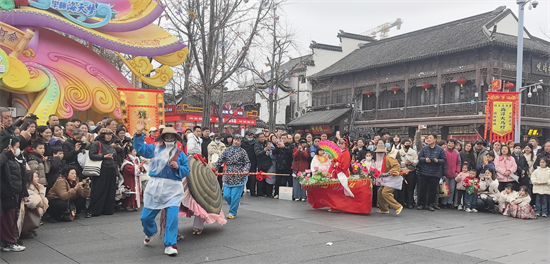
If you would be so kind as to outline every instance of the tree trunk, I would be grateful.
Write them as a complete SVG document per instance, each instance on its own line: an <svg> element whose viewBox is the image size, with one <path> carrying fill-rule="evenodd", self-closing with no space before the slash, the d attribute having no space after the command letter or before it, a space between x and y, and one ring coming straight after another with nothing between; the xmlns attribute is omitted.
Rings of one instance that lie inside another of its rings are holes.
<svg viewBox="0 0 550 264"><path fill-rule="evenodd" d="M205 87L204 91L203 104L202 124L203 129L204 128L210 128L211 125L210 120L212 108L211 93L211 89L206 87Z"/></svg>
<svg viewBox="0 0 550 264"><path fill-rule="evenodd" d="M269 94L268 103L268 107L269 121L268 119L269 130L270 132L274 132L275 130L275 124L276 120L274 120L274 116L276 116L272 113L274 113L273 102L274 102L272 93Z"/></svg>

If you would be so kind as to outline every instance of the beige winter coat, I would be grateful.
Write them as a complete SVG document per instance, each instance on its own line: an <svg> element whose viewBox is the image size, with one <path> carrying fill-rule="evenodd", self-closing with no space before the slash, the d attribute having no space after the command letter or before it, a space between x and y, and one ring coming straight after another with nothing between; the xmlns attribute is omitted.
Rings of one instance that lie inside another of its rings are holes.
<svg viewBox="0 0 550 264"><path fill-rule="evenodd" d="M544 168L540 167L536 169L535 169L531 175L531 180L533 184L533 193L536 194L546 194L546 195L550 194L550 168L548 167Z"/></svg>
<svg viewBox="0 0 550 264"><path fill-rule="evenodd" d="M499 200L499 198L500 194L498 188L499 184L498 180L480 180L480 187L478 191L478 194L481 199L486 199L487 197L491 197L494 202L500 201Z"/></svg>
<svg viewBox="0 0 550 264"><path fill-rule="evenodd" d="M208 153L208 160L211 165L214 164L221 155L226 148L225 144L221 142L218 144L215 143L215 141L211 141L207 147ZM213 156L216 156L217 154L217 158L213 158Z"/></svg>
<svg viewBox="0 0 550 264"><path fill-rule="evenodd" d="M29 194L28 199L28 203L26 203L26 207L32 210L33 209L37 209L41 217L48 208L49 204L48 200L45 196L44 192L44 188L43 186L41 187L42 193L38 192L40 191L33 185L31 183L27 189Z"/></svg>

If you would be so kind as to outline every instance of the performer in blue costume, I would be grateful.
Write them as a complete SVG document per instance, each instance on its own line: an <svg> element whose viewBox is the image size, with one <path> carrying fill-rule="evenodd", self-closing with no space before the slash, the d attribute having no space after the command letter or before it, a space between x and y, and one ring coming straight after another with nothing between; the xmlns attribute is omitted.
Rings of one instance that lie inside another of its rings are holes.
<svg viewBox="0 0 550 264"><path fill-rule="evenodd" d="M246 151L241 146L242 137L236 134L233 138L233 145L225 150L213 167L217 170L222 167L225 162L227 168L224 173L243 173L238 175L233 175L225 174L223 177L224 184L223 195L224 198L230 206L229 213L227 216L228 219L236 218L241 196L248 177L248 172L251 165Z"/></svg>
<svg viewBox="0 0 550 264"><path fill-rule="evenodd" d="M156 140L159 144L153 145L149 145L144 142L145 137L141 132L145 127L145 121L139 120L136 125L136 133L133 139L134 147L139 155L151 159L149 172L150 178L143 195L144 206L141 217L142 224L145 235L144 244L147 246L151 244L153 235L157 232L157 226L155 220L156 215L164 208L166 212L166 230L164 236L165 255L173 256L177 255L178 213L180 204L184 195L182 184L182 179L188 175L189 171L188 159L184 152L177 149L176 140L181 141L181 138L172 127L166 127Z"/></svg>

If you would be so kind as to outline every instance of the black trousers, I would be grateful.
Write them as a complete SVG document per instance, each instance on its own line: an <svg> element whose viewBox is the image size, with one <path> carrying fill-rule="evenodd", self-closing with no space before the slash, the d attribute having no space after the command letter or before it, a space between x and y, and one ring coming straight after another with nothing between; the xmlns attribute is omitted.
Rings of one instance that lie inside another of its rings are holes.
<svg viewBox="0 0 550 264"><path fill-rule="evenodd" d="M413 205L415 204L414 197L414 191L416 187L417 178L416 173L415 171L409 171L409 172L406 176L405 175L403 180L402 189L400 190L395 190L394 194L396 198L397 202L398 202L402 205Z"/></svg>
<svg viewBox="0 0 550 264"><path fill-rule="evenodd" d="M54 199L47 201L49 202L48 213L50 217L58 221L60 221L63 213L67 210L68 206L69 200Z"/></svg>
<svg viewBox="0 0 550 264"><path fill-rule="evenodd" d="M440 177L435 177L420 175L419 181L418 200L418 205L428 206L429 205L436 204ZM427 197L427 202L426 200Z"/></svg>
<svg viewBox="0 0 550 264"><path fill-rule="evenodd" d="M477 202L477 209L481 211L493 211L494 209L495 203L491 197L488 197L484 199L478 197Z"/></svg>
<svg viewBox="0 0 550 264"><path fill-rule="evenodd" d="M286 174L290 176L277 176L276 175L275 194L276 195L280 194L279 193L279 187L281 186L286 187L284 186L293 187L293 183L291 175L292 171L293 170L287 169L289 170L277 170L276 174Z"/></svg>
<svg viewBox="0 0 550 264"><path fill-rule="evenodd" d="M90 203L87 212L93 215L112 215L115 210L115 194L117 186L116 187L117 168L101 167L100 177L93 177L91 184L91 192Z"/></svg>
<svg viewBox="0 0 550 264"><path fill-rule="evenodd" d="M372 206L373 208L377 207L378 201L377 202L378 194L377 196L378 190L381 187L379 186L374 185L374 183L373 182L372 195Z"/></svg>
<svg viewBox="0 0 550 264"><path fill-rule="evenodd" d="M217 176L217 179L219 184L220 190L224 191L223 190L223 177L221 176ZM223 172L223 168L219 168L221 169L218 169L218 173L222 173Z"/></svg>
<svg viewBox="0 0 550 264"><path fill-rule="evenodd" d="M257 190L256 184L257 180L256 179L256 175L249 175L248 178L248 180L246 184L247 187L250 191L250 195L252 196L256 196L258 195ZM255 168L253 171L251 168L250 172L256 172Z"/></svg>

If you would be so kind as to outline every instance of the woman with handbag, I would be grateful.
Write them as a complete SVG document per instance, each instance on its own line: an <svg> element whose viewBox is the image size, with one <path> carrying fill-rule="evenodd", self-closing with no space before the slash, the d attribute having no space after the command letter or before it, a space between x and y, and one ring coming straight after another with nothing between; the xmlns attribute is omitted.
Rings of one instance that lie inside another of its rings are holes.
<svg viewBox="0 0 550 264"><path fill-rule="evenodd" d="M48 192L47 196L49 203L49 207L48 212L52 221L70 221L74 220L77 210L82 208L85 204L85 198L89 197L90 191L89 181L81 182L77 182L77 174L75 168L68 168L70 169L57 179L53 187Z"/></svg>
<svg viewBox="0 0 550 264"><path fill-rule="evenodd" d="M116 162L117 158L117 150L110 144L113 137L113 131L108 128L101 128L95 142L91 146L89 152L89 159L92 161L101 161L99 173L98 177L93 177L90 201L86 215L86 218L103 215L112 215L115 210L115 195L117 187L116 180L118 176L118 166ZM85 172L87 169L89 164L86 164Z"/></svg>
<svg viewBox="0 0 550 264"><path fill-rule="evenodd" d="M29 194L27 201L25 204L25 215L22 227L22 234L28 232L34 236L36 236L36 231L34 230L40 226L42 216L48 208L49 205L48 200L45 196L45 187L38 182L39 178L37 172L33 172L28 180L27 190Z"/></svg>

